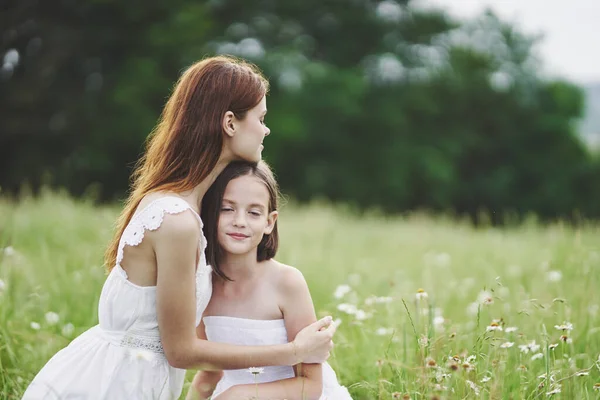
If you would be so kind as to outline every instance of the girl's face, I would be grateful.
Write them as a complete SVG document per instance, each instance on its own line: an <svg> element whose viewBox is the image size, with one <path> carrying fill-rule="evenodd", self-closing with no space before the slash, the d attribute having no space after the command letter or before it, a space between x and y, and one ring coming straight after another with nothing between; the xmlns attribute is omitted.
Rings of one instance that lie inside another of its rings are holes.
<svg viewBox="0 0 600 400"><path fill-rule="evenodd" d="M226 132L230 138L229 143L230 149L235 158L253 162L257 162L262 159L263 142L264 138L271 133L265 122L265 116L267 111L266 104L266 97L263 97L259 103L247 112L245 118L240 120L229 112L226 114L224 123Z"/></svg>
<svg viewBox="0 0 600 400"><path fill-rule="evenodd" d="M266 185L258 178L251 175L246 175L234 179L229 182L226 188L221 206L218 224L218 230L217 234L219 243L226 254L240 255L255 252L264 235L272 233L277 217L277 211L269 212L269 195Z"/></svg>

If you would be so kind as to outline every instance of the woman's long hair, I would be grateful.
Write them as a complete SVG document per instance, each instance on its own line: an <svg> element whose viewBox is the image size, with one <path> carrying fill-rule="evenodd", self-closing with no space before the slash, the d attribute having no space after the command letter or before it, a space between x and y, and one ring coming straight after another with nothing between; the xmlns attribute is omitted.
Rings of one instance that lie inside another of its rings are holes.
<svg viewBox="0 0 600 400"><path fill-rule="evenodd" d="M220 56L202 60L193 65L182 74L164 108L159 122L149 138L145 153L138 162L132 176L132 187L124 208L117 221L115 234L105 253L105 264L109 271L114 267L120 239L124 230L144 196L150 192L163 191L181 192L191 190L203 181L215 167L222 152L224 134L222 124L224 114L228 111L233 112L238 119L243 119L248 111L257 105L268 91L268 82L254 65L232 57Z"/></svg>

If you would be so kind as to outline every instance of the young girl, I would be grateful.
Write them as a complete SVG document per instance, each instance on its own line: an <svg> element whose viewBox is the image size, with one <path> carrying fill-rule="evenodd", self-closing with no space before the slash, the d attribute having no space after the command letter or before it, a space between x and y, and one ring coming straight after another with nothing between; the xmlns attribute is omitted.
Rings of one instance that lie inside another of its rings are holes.
<svg viewBox="0 0 600 400"><path fill-rule="evenodd" d="M315 321L316 317L309 291L301 271L273 260L278 246L277 218L278 187L269 167L262 161L258 163L235 162L228 165L205 195L202 206L205 234L209 241L206 254L215 274L213 282L213 294L204 314L203 323L208 340L237 345L274 345L283 344L294 339L302 327ZM351 399L347 389L339 385L334 370L328 365L302 363L294 368L287 366L267 367L255 376L247 369L227 370L215 389L212 399L224 400L231 399L319 399L342 400ZM196 394L205 396L214 374L200 373L195 376L193 388Z"/></svg>
<svg viewBox="0 0 600 400"><path fill-rule="evenodd" d="M106 261L109 273L102 290L98 308L99 324L85 332L53 357L34 378L24 395L26 399L177 399L181 394L186 368L233 369L261 365L284 366L304 362L322 362L328 357L334 328L329 319L323 319L301 331L292 343L287 342L270 346L237 346L207 341L198 337L196 331L201 316L211 297L211 268L207 266L204 251L208 243L203 235L199 206L206 191L225 166L234 160L260 161L263 140L270 132L264 122L268 83L253 65L227 57L214 57L196 63L182 75L165 107L160 121L135 172L132 190L119 220L116 234L107 252Z"/></svg>

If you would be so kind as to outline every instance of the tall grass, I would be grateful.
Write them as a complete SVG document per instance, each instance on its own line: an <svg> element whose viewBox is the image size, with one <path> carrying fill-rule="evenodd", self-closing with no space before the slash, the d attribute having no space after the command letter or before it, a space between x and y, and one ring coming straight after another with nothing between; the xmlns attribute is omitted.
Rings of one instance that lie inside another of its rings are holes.
<svg viewBox="0 0 600 400"><path fill-rule="evenodd" d="M331 314L341 322L335 338L336 349L330 361L342 384L348 386L355 399L430 399L434 398L533 399L550 397L569 399L595 399L599 397L600 367L600 231L595 223L576 229L560 223L543 227L533 222L507 228L474 227L463 221L416 214L408 217L387 218L379 215L357 217L348 212L324 205L301 207L288 205L280 215L281 247L277 259L302 270L309 284L318 314ZM97 303L106 272L101 266L103 251L109 240L118 207L99 207L55 193L45 193L38 198L24 198L17 203L0 199L0 398L18 399L38 370L56 352L77 335L97 323Z"/></svg>

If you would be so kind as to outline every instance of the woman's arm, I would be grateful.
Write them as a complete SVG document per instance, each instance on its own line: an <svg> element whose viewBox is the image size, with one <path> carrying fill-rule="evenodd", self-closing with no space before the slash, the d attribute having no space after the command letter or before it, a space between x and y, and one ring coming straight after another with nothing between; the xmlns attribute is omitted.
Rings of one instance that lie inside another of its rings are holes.
<svg viewBox="0 0 600 400"><path fill-rule="evenodd" d="M329 352L333 345L331 340L336 329L329 317L316 322L300 332L292 343L269 346L239 346L206 341L196 337L195 316L196 312L195 289L195 275L197 248L200 236L200 230L196 220L191 213L184 212L179 214L165 216L161 226L155 231L147 231L147 237L152 243L155 253L157 268L156 306L159 329L166 358L173 367L185 369L195 368L210 369L240 369L260 365L294 365L300 362L322 362L327 359Z"/></svg>
<svg viewBox="0 0 600 400"><path fill-rule="evenodd" d="M321 364L300 364L295 366L296 377L268 383L240 385L234 386L219 395L217 400L266 399L313 400L318 400L322 392L322 369ZM313 304L307 284L301 272L292 267L284 266L278 280L279 304L284 316L285 324L288 335L288 340L293 340L302 328L314 322L316 318Z"/></svg>

